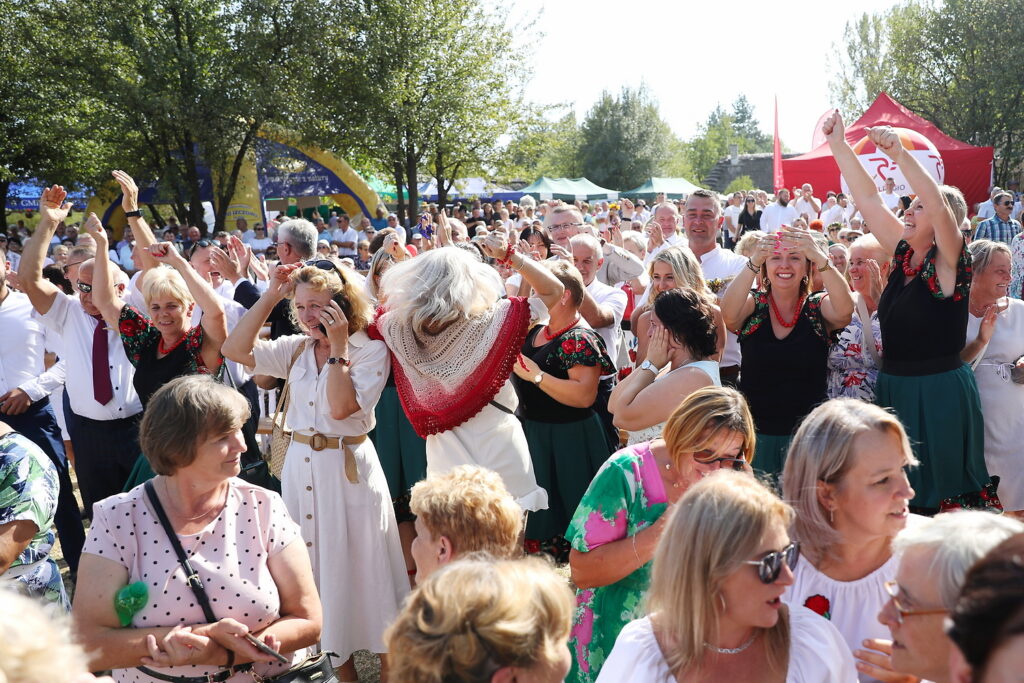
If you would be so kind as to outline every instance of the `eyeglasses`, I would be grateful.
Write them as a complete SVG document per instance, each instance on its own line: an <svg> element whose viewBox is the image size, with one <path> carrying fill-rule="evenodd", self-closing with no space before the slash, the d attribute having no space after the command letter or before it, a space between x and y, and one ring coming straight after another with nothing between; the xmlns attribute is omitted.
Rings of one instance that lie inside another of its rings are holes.
<svg viewBox="0 0 1024 683"><path fill-rule="evenodd" d="M79 280L76 284L78 290L83 293L91 293L93 288L91 284L85 283Z"/></svg>
<svg viewBox="0 0 1024 683"><path fill-rule="evenodd" d="M702 465L715 465L721 462L723 467L730 467L736 471L740 471L744 470L747 464L746 459L727 456L715 457L714 451L706 450L693 452L692 456L695 462Z"/></svg>
<svg viewBox="0 0 1024 683"><path fill-rule="evenodd" d="M783 562L793 571L800 556L800 542L793 542L781 551L772 551L759 560L748 560L743 563L757 566L759 578L763 584L771 584L775 582L781 572Z"/></svg>
<svg viewBox="0 0 1024 683"><path fill-rule="evenodd" d="M190 247L188 255L189 260L198 248L204 248L214 246L216 242L206 239L201 239L196 242Z"/></svg>
<svg viewBox="0 0 1024 683"><path fill-rule="evenodd" d="M326 271L330 271L332 270L337 273L343 284L347 284L346 279L342 272L334 262L328 259L313 259L304 262L304 266L313 266Z"/></svg>
<svg viewBox="0 0 1024 683"><path fill-rule="evenodd" d="M573 227L581 227L584 223L575 222L570 223L564 223L553 225L549 227L549 232L556 232L569 229Z"/></svg>
<svg viewBox="0 0 1024 683"><path fill-rule="evenodd" d="M79 265L86 260L71 263L67 263L62 266L62 271L64 275L67 275L69 268L73 266Z"/></svg>
<svg viewBox="0 0 1024 683"><path fill-rule="evenodd" d="M899 584L895 581L886 581L884 585L887 592L897 613L897 622L902 625L904 618L911 616L937 615L948 614L948 609L908 609L900 602L899 595L901 591Z"/></svg>

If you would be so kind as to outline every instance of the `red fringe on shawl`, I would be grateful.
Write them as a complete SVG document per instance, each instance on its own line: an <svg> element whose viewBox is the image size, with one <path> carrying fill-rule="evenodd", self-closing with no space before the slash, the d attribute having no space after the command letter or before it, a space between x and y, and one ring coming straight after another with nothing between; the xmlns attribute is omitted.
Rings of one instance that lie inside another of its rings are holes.
<svg viewBox="0 0 1024 683"><path fill-rule="evenodd" d="M458 398L446 404L427 396L419 397L415 395L397 355L391 353L392 369L401 403L416 433L422 438L449 430L467 421L479 413L496 395L508 379L527 335L531 313L528 301L525 297L509 297L510 305L497 337L496 346L486 357L484 363L453 392ZM367 331L372 338L384 340L374 322ZM378 309L378 317L385 311Z"/></svg>

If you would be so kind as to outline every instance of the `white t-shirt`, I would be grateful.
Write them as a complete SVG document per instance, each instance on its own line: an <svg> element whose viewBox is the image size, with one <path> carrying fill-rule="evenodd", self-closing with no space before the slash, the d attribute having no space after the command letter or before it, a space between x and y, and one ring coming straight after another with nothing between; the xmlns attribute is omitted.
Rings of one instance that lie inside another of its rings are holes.
<svg viewBox="0 0 1024 683"><path fill-rule="evenodd" d="M604 341L608 353L617 368L621 366L621 360L618 355L622 350L622 331L621 324L628 301L626 293L621 289L604 284L595 278L593 282L585 287L588 292L600 306L608 306L613 309L614 321L611 326L598 328L594 328Z"/></svg>
<svg viewBox="0 0 1024 683"><path fill-rule="evenodd" d="M729 229L725 220L722 225L724 231L728 232L731 237L735 236L739 229L738 222L738 217L742 210L742 208L734 205L730 205L725 208L723 213L725 217L730 218L732 227L733 228Z"/></svg>
<svg viewBox="0 0 1024 683"><path fill-rule="evenodd" d="M839 223L845 225L849 222L846 220L845 209L841 206L837 204L823 211L820 216L825 228L834 223Z"/></svg>
<svg viewBox="0 0 1024 683"><path fill-rule="evenodd" d="M810 610L798 606L789 608L790 624L790 647L787 683L856 683L857 675L852 654L837 629L829 622ZM597 679L597 683L666 683L674 680L654 633L650 617L644 617L628 624L621 632Z"/></svg>
<svg viewBox="0 0 1024 683"><path fill-rule="evenodd" d="M879 194L887 207L892 211L894 211L898 205L900 196L897 192L889 193L884 191Z"/></svg>
<svg viewBox="0 0 1024 683"><path fill-rule="evenodd" d="M761 230L766 233L773 233L778 231L783 224L792 225L793 221L800 215L792 203L784 206L774 202L765 207L762 211L762 215L760 221Z"/></svg>
<svg viewBox="0 0 1024 683"><path fill-rule="evenodd" d="M249 244L253 251L259 253L264 252L273 244L273 240L267 236L263 238L255 238L250 241Z"/></svg>
<svg viewBox="0 0 1024 683"><path fill-rule="evenodd" d="M357 255L357 248L360 237L359 232L350 226L346 231L339 228L333 231L331 240L338 243L345 242L352 242L354 247L350 248L339 247L338 256L353 256Z"/></svg>
<svg viewBox="0 0 1024 683"><path fill-rule="evenodd" d="M798 215L802 215L806 214L808 222L819 218L819 212L814 208L814 204L802 197L796 200L795 207ZM818 200L818 207L822 206L820 200Z"/></svg>
<svg viewBox="0 0 1024 683"><path fill-rule="evenodd" d="M700 261L701 267L705 280L721 279L726 280L735 277L745 266L747 259L731 251L717 246L715 249L701 256ZM741 356L737 337L733 332L728 331L726 341L720 365L727 368L740 365ZM724 284L718 292L719 300L729 286Z"/></svg>

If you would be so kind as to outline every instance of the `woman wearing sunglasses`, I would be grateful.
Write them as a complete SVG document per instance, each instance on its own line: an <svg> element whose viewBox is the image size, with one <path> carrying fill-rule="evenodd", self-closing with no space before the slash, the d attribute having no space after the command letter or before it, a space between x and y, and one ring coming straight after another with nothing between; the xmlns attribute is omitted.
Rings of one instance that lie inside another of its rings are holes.
<svg viewBox="0 0 1024 683"><path fill-rule="evenodd" d="M571 681L594 682L621 629L632 619L642 616L643 596L650 580L650 563L668 517L666 511L696 482L717 469L749 469L755 446L752 419L742 395L730 388L706 387L689 395L668 418L661 438L631 446L612 455L596 474L574 515L565 538L571 543L570 568L577 591L577 608L570 645L574 659Z"/></svg>
<svg viewBox="0 0 1024 683"><path fill-rule="evenodd" d="M785 600L790 605L802 605L830 619L853 651L860 648L867 639L888 639L889 633L876 617L888 598L884 584L896 576L899 558L892 548L893 539L906 525L918 523L922 518L908 513L908 506L915 493L907 481L906 468L917 464L902 425L890 412L860 400L844 397L823 403L804 419L792 442L782 476L783 496L798 512L792 528L793 538L801 543L805 559L794 571L795 581L787 590Z"/></svg>
<svg viewBox="0 0 1024 683"><path fill-rule="evenodd" d="M351 655L358 649L384 654L383 632L396 615L409 586L396 522L386 479L372 442L365 436L374 426L374 411L387 377L388 353L385 345L365 334L371 315L370 305L353 271L339 269L332 261L322 259L279 266L266 292L244 316L224 344L224 354L259 374L288 379L290 396L286 417L291 436L282 474L282 495L290 514L300 525L320 592L324 615L321 645L346 660L339 670L342 682L358 680ZM291 312L304 334L263 341L258 334L271 311L284 298L291 298Z"/></svg>
<svg viewBox="0 0 1024 683"><path fill-rule="evenodd" d="M666 681L786 681L796 683L852 682L856 680L851 653L833 625L804 607L786 605L781 599L799 562L799 544L791 540L787 530L793 519L794 510L747 473L719 472L694 485L675 506L657 547L648 600L648 615L625 626L600 675L599 683Z"/></svg>

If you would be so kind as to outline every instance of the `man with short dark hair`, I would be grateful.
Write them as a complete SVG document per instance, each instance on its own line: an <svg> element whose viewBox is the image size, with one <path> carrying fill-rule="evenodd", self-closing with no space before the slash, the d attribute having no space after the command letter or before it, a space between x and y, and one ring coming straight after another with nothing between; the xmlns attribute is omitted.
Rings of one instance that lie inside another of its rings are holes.
<svg viewBox="0 0 1024 683"><path fill-rule="evenodd" d="M1009 245L1014 237L1022 231L1021 223L1011 217L1011 213L1015 202L1012 195L1008 192L1002 191L994 196L992 200L995 212L994 216L979 223L974 238L975 240L988 239L1004 243Z"/></svg>
<svg viewBox="0 0 1024 683"><path fill-rule="evenodd" d="M788 189L783 188L778 191L775 202L771 203L764 207L760 221L761 231L770 234L777 232L782 225L791 225L799 215L795 207L790 204L790 193Z"/></svg>

